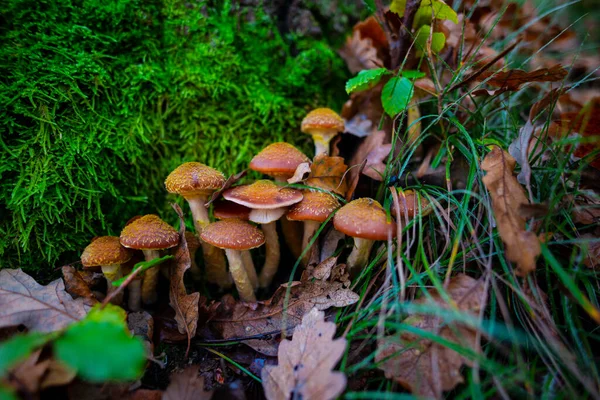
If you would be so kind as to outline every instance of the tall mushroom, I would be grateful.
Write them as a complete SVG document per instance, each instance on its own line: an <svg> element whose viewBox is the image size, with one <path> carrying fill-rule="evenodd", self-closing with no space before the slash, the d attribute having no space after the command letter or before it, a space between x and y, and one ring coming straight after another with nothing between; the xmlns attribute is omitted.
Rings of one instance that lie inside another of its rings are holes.
<svg viewBox="0 0 600 400"><path fill-rule="evenodd" d="M81 262L85 268L97 267L100 266L104 275L108 285L107 290L107 294L117 289L112 286L112 282L122 277L121 265L130 260L132 256L132 252L121 245L119 241L119 237L113 236L102 236L94 239L84 250L81 256ZM119 295L113 298L113 304L119 304L122 302L123 296Z"/></svg>
<svg viewBox="0 0 600 400"><path fill-rule="evenodd" d="M298 149L289 143L281 142L277 142L267 146L255 156L254 156L249 165L250 169L260 172L273 178L276 182L286 183L289 178L293 177L296 170L299 165L310 161L308 157ZM295 258L299 257L302 251L300 234L301 228L300 224L286 219L281 219L283 235L287 245Z"/></svg>
<svg viewBox="0 0 600 400"><path fill-rule="evenodd" d="M198 162L188 162L181 165L171 172L165 181L165 186L168 192L180 194L187 200L193 216L196 233L200 235L203 228L210 223L208 211L205 204L210 196L224 185L225 177L221 172ZM203 254L208 282L217 284L223 288L231 287L231 281L226 266L225 258L222 251L202 241Z"/></svg>
<svg viewBox="0 0 600 400"><path fill-rule="evenodd" d="M256 298L254 294L254 289L242 264L241 251L246 251L260 246L265 243L265 236L259 229L246 222L236 219L227 219L207 225L201 235L202 240L215 246L225 250L229 264L229 268L232 275L241 300L249 302L255 302Z"/></svg>
<svg viewBox="0 0 600 400"><path fill-rule="evenodd" d="M250 185L244 185L231 188L223 192L223 197L227 200L243 205L252 209L249 215L249 220L256 223L262 224L262 229L266 238L266 258L259 277L259 287L268 287L277 271L280 259L280 250L276 227L276 221L286 213L288 207L302 200L303 196L300 191L289 188L282 188L277 186L274 182L267 180L260 180Z"/></svg>
<svg viewBox="0 0 600 400"><path fill-rule="evenodd" d="M214 203L213 212L214 217L221 220L226 219L237 219L245 221L249 220L250 209L242 205L222 199ZM241 253L242 262L247 274L254 289L258 289L258 278L252 257L249 250L242 250Z"/></svg>
<svg viewBox="0 0 600 400"><path fill-rule="evenodd" d="M179 242L179 234L175 229L157 216L153 214L149 214L135 220L124 227L120 236L120 243L125 247L133 249L142 250L147 261L160 257L159 251L171 248L177 246ZM144 304L152 304L156 302L157 296L156 290L159 274L159 268L153 267L144 272L141 297Z"/></svg>
<svg viewBox="0 0 600 400"><path fill-rule="evenodd" d="M301 124L301 132L312 135L315 146L315 156L322 154L329 155L329 146L330 142L339 132L343 132L345 128L343 119L334 111L328 108L317 108L308 113L303 120Z"/></svg>
<svg viewBox="0 0 600 400"><path fill-rule="evenodd" d="M307 265L311 256L311 250L306 250L312 237L318 229L321 223L325 221L340 205L339 201L332 195L328 193L319 191L312 191L308 190L303 192L304 196L302 200L291 207L288 212L286 217L290 220L304 222L304 230L302 242L302 249L306 252L302 260L304 265ZM318 249L317 242L313 245Z"/></svg>
<svg viewBox="0 0 600 400"><path fill-rule="evenodd" d="M357 271L362 268L367 264L370 251L375 241L382 240L387 240L389 232L394 238L395 234L395 222L388 220L386 213L380 203L375 200L368 198L360 198L349 203L339 209L334 217L334 225L335 229L345 234L354 238L354 247L347 260L348 269L350 273L356 275Z"/></svg>

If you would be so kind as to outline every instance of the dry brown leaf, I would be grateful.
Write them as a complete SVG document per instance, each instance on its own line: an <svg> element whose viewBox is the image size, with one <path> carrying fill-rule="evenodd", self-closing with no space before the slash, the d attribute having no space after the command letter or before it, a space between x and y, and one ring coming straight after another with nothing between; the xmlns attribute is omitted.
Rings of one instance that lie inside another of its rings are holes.
<svg viewBox="0 0 600 400"><path fill-rule="evenodd" d="M470 365L469 360L454 350L412 333L402 330L399 336L388 336L379 341L376 359L388 379L393 379L417 395L429 398L441 398L441 391L450 390L463 381L460 371L463 364ZM483 286L476 280L464 274L460 274L451 279L446 291L454 304L450 307L436 290L430 291L431 299L426 296L417 299L413 304L426 305L452 310L455 304L457 310L475 316L480 310L484 295ZM459 323L445 323L438 317L432 315L412 314L403 323L442 337L448 341L477 352L479 348L477 344L475 331Z"/></svg>
<svg viewBox="0 0 600 400"><path fill-rule="evenodd" d="M485 82L489 85L501 88L505 90L513 91L517 91L523 84L531 82L558 82L564 80L568 73L566 69L559 65L552 66L554 67L539 69L534 71L528 72L521 70L512 70L497 72L491 72L487 71L479 75L475 80L482 81L489 79Z"/></svg>
<svg viewBox="0 0 600 400"><path fill-rule="evenodd" d="M356 149L350 161L351 166L359 165L366 160L366 163L362 171L363 174L373 179L380 181L385 170L385 165L383 161L388 155L391 150L391 144L383 145L386 138L386 133L381 130L373 130ZM348 181L354 182L359 172L359 168L353 167L348 173ZM379 176L378 172L382 173Z"/></svg>
<svg viewBox="0 0 600 400"><path fill-rule="evenodd" d="M374 17L369 17L364 21L360 22L354 27L352 36L348 37L343 47L338 51L339 55L343 58L351 72L355 74L362 70L377 68L385 65L381 58L388 52L387 47L387 40L381 27Z"/></svg>
<svg viewBox="0 0 600 400"><path fill-rule="evenodd" d="M285 302L288 285L281 285L269 300L250 305L242 302L232 303L232 298L228 297L222 302L218 315L210 322L222 335L224 339L243 338L265 335L257 339L242 341L257 351L270 356L276 356L279 341L271 337L278 334L283 330L288 331L300 324L303 316L311 309L325 310L331 307L341 307L353 304L358 301L359 296L348 288L350 282L347 274L343 273L345 266L341 265L332 267L329 260L325 260L320 266L314 267L320 271L321 276L328 276L324 268L331 268L330 278L321 280L305 273L300 282L291 282L289 301Z"/></svg>
<svg viewBox="0 0 600 400"><path fill-rule="evenodd" d="M51 358L46 373L41 381L40 388L43 389L50 387L63 386L68 384L72 382L76 377L77 371L68 367L62 363Z"/></svg>
<svg viewBox="0 0 600 400"><path fill-rule="evenodd" d="M562 135L566 135L571 133L575 133L586 139L588 142L579 144L573 154L577 157L584 157L591 153L600 149L600 96L593 99L577 112L562 113L559 122L562 128ZM589 164L596 169L600 169L600 156L596 156Z"/></svg>
<svg viewBox="0 0 600 400"><path fill-rule="evenodd" d="M45 286L40 285L31 277L19 269L2 269L0 273L0 328L11 326L23 325L30 330L45 332L50 332L62 329L69 324L84 318L91 307L86 306L83 298L73 299L64 289L63 279L58 279Z"/></svg>
<svg viewBox="0 0 600 400"><path fill-rule="evenodd" d="M514 157L495 145L491 152L484 159L480 167L488 173L481 179L490 194L498 231L506 248L506 255L509 260L517 264L516 274L522 277L535 270L537 257L541 252L539 240L535 233L525 230L526 222L521 216L518 211L522 204L529 204L523 188L518 182L513 173L516 163Z"/></svg>
<svg viewBox="0 0 600 400"><path fill-rule="evenodd" d="M299 164L295 171L293 176L286 181L290 184L293 184L303 182L310 175L311 169L310 164L309 162L306 162Z"/></svg>
<svg viewBox="0 0 600 400"><path fill-rule="evenodd" d="M204 390L204 377L199 375L199 366L191 366L172 376L171 382L164 393L163 392L162 400L210 400L213 392Z"/></svg>
<svg viewBox="0 0 600 400"><path fill-rule="evenodd" d="M91 290L79 273L74 267L66 265L62 267L62 272L65 286L65 290L74 298L83 298L86 305L91 307L98 302Z"/></svg>
<svg viewBox="0 0 600 400"><path fill-rule="evenodd" d="M191 267L191 262L190 255L185 237L185 224L181 208L177 205L173 203L173 207L177 213L180 219L180 227L179 231L180 239L179 244L174 252L174 261L171 265L170 280L170 291L169 293L170 305L175 311L175 319L177 322L180 333L186 333L188 340L188 347L186 353L188 352L191 344L191 339L196 333L199 315L199 304L200 296L199 291L188 295L183 280L185 272Z"/></svg>
<svg viewBox="0 0 600 400"><path fill-rule="evenodd" d="M140 337L143 340L149 355L153 357L154 351L153 335L154 329L154 321L152 316L147 311L142 311L138 312L130 312L127 316L127 322L129 330L136 336Z"/></svg>
<svg viewBox="0 0 600 400"><path fill-rule="evenodd" d="M575 222L588 225L600 221L600 197L594 192L590 192L585 194L581 194L575 197L572 195L568 195L563 198L563 205L565 209L569 209L572 203L571 215Z"/></svg>
<svg viewBox="0 0 600 400"><path fill-rule="evenodd" d="M582 235L578 238L585 241L580 246L585 252L585 257L583 261L585 265L589 268L598 269L600 266L600 240L592 234L586 234Z"/></svg>
<svg viewBox="0 0 600 400"><path fill-rule="evenodd" d="M278 366L265 366L261 373L265 395L268 400L285 400L295 398L300 398L306 400L325 400L334 399L342 393L346 385L346 378L343 373L332 371L344 353L347 341L343 338L333 339L336 328L334 323L324 321L324 313L315 308L302 317L302 324L295 328L292 340L284 340L280 345L278 353Z"/></svg>
<svg viewBox="0 0 600 400"><path fill-rule="evenodd" d="M321 154L315 157L311 166L311 171L306 181L306 185L334 192L344 197L349 186L345 175L348 168L342 157L333 157Z"/></svg>

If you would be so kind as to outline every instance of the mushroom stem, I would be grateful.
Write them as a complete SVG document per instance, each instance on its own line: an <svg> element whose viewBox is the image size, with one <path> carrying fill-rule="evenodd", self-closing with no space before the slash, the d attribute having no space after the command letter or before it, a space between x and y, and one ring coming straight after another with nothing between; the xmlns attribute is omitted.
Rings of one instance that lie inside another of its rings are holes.
<svg viewBox="0 0 600 400"><path fill-rule="evenodd" d="M351 276L354 276L358 270L363 268L367 264L369 255L374 242L373 240L364 239L358 238L354 238L354 247L352 251L347 260L348 270Z"/></svg>
<svg viewBox="0 0 600 400"><path fill-rule="evenodd" d="M241 256L244 268L252 285L254 289L258 288L258 277L256 271L251 254L249 250L241 251Z"/></svg>
<svg viewBox="0 0 600 400"><path fill-rule="evenodd" d="M331 140L338 134L335 130L320 130L318 131L311 132L315 146L315 156L322 155L322 154L329 155L330 145Z"/></svg>
<svg viewBox="0 0 600 400"><path fill-rule="evenodd" d="M320 222L307 220L304 223L304 230L302 242L302 247L303 251L306 251L302 260L303 265L308 265L312 252L310 249L306 250L310 243L310 241L319 228L320 226ZM318 248L317 241L312 245L316 248Z"/></svg>
<svg viewBox="0 0 600 400"><path fill-rule="evenodd" d="M102 265L101 268L107 282L107 296L112 292L118 289L111 284L122 277L121 267L120 264L114 264L112 265ZM120 305L123 300L123 293L118 294L112 299L111 303L116 305Z"/></svg>
<svg viewBox="0 0 600 400"><path fill-rule="evenodd" d="M275 221L261 225L265 237L266 255L264 264L259 277L259 285L262 289L268 287L277 271L280 259L280 251L279 242L276 229L276 221Z"/></svg>
<svg viewBox="0 0 600 400"><path fill-rule="evenodd" d="M209 282L218 284L222 288L229 288L231 285L231 280L228 274L224 255L223 251L205 242L200 239L206 271L207 279ZM205 206L206 198L202 196L195 197L186 197L193 216L195 230L199 237L202 231L210 222L207 208Z"/></svg>
<svg viewBox="0 0 600 400"><path fill-rule="evenodd" d="M256 302L256 298L254 294L254 290L248 276L243 264L241 255L239 250L226 249L225 251L229 264L229 268L230 270L241 300L248 302Z"/></svg>
<svg viewBox="0 0 600 400"><path fill-rule="evenodd" d="M300 222L288 220L287 218L281 218L281 226L285 243L295 259L297 259L301 255L303 248L301 235L302 227ZM283 184L287 184L285 177L279 176L274 176L275 181Z"/></svg>
<svg viewBox="0 0 600 400"><path fill-rule="evenodd" d="M141 295L142 279L134 279L129 283L128 288L129 293L128 302L128 307L130 311L141 311Z"/></svg>
<svg viewBox="0 0 600 400"><path fill-rule="evenodd" d="M160 268L154 267L149 269L144 272L142 285L141 290L141 297L144 304L154 304L157 299L157 293L156 291L160 272ZM142 250L145 256L145 260L148 261L161 257L159 251L155 250Z"/></svg>

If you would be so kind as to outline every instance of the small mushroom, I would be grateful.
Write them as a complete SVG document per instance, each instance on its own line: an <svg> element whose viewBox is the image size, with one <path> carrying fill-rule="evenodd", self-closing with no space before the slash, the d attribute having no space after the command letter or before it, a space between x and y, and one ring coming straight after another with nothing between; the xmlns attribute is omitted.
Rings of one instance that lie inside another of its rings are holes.
<svg viewBox="0 0 600 400"><path fill-rule="evenodd" d="M210 196L224 185L225 177L221 172L198 162L188 162L181 165L171 172L165 181L165 186L168 192L179 194L187 200L193 216L196 233L200 235L204 226L210 223L208 211L205 204ZM231 281L226 266L224 255L222 251L205 243L202 243L203 253L208 282L217 284L223 288L231 287Z"/></svg>
<svg viewBox="0 0 600 400"><path fill-rule="evenodd" d="M348 269L350 273L355 275L358 270L367 264L370 251L375 241L382 240L387 240L388 235L391 231L392 238L395 234L395 225L393 221L388 221L387 215L380 203L375 200L368 198L360 198L349 203L339 209L334 217L334 226L336 230L354 238L354 247L347 260Z"/></svg>
<svg viewBox="0 0 600 400"><path fill-rule="evenodd" d="M334 111L328 108L317 108L306 115L301 124L301 132L312 135L315 146L315 156L323 154L329 155L329 146L330 142L339 132L343 132L345 128L343 119Z"/></svg>
<svg viewBox="0 0 600 400"><path fill-rule="evenodd" d="M160 257L159 251L171 248L177 246L179 242L179 234L175 229L157 216L153 214L149 214L135 220L124 227L120 236L120 242L122 246L133 249L142 250L147 261ZM144 272L141 295L144 304L152 304L156 302L157 296L156 290L159 274L159 268L153 267Z"/></svg>
<svg viewBox="0 0 600 400"><path fill-rule="evenodd" d="M308 190L303 192L304 197L300 202L293 205L289 210L287 214L287 219L295 221L304 221L304 229L302 245L303 250L307 248L312 237L318 229L321 223L325 221L340 205L339 201L332 195L328 193L319 191L312 191ZM311 250L306 252L302 261L304 265L308 265L311 254ZM313 245L318 249L316 241Z"/></svg>
<svg viewBox="0 0 600 400"><path fill-rule="evenodd" d="M249 216L251 209L242 205L225 200L219 200L214 203L213 212L214 217L221 220L226 219L237 219L245 221L249 221ZM252 257L249 250L243 250L241 254L243 265L254 289L258 289L258 278Z"/></svg>
<svg viewBox="0 0 600 400"><path fill-rule="evenodd" d="M117 280L122 277L121 265L130 260L132 256L132 252L121 245L119 241L119 237L113 236L102 236L94 239L84 250L81 256L81 262L85 268L97 267L101 267L103 273L108 285L107 290L107 294L117 289L112 286L112 282ZM112 302L118 305L122 303L123 298L122 294L114 297Z"/></svg>
<svg viewBox="0 0 600 400"><path fill-rule="evenodd" d="M411 219L420 211L422 216L427 216L433 211L426 198L420 196L420 209L417 200L417 194L412 190L404 190L398 187L396 189L398 193L399 211L399 217ZM392 216L397 216L395 201L392 204Z"/></svg>
<svg viewBox="0 0 600 400"><path fill-rule="evenodd" d="M249 302L255 302L256 298L254 294L254 289L242 264L241 252L249 250L260 246L265 243L265 236L259 229L246 222L236 219L226 219L221 221L215 222L205 227L201 235L202 240L219 248L224 249L229 263L229 268L232 275L241 300Z"/></svg>
<svg viewBox="0 0 600 400"><path fill-rule="evenodd" d="M308 157L298 149L289 143L281 142L277 142L267 146L256 155L251 161L249 165L250 169L257 171L274 178L274 180L285 184L289 178L293 177L298 166L303 163L311 161ZM281 219L282 229L283 235L287 245L295 258L298 258L302 252L300 231L302 227L296 222L285 219Z"/></svg>
<svg viewBox="0 0 600 400"><path fill-rule="evenodd" d="M227 200L240 204L252 209L249 215L249 220L256 223L262 224L262 229L266 238L266 258L259 277L259 287L268 287L277 271L280 259L280 250L276 227L276 221L286 213L288 207L302 200L303 196L300 191L289 188L282 188L277 186L274 182L267 180L260 180L250 185L244 185L231 188L223 192L223 197Z"/></svg>

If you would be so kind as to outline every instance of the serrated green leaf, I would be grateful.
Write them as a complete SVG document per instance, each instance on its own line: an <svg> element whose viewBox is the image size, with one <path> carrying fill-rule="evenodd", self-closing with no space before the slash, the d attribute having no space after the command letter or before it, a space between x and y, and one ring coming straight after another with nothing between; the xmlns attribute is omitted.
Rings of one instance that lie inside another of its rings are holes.
<svg viewBox="0 0 600 400"><path fill-rule="evenodd" d="M45 345L54 335L35 332L23 335L17 335L6 341L0 344L0 378L4 376L10 368L19 362L26 359L33 351Z"/></svg>
<svg viewBox="0 0 600 400"><path fill-rule="evenodd" d="M428 25L423 25L419 30L416 35L415 40L415 45L417 48L417 55L422 54L425 50L427 45L427 41L429 37L431 27ZM438 53L444 48L446 39L444 34L440 32L433 32L432 37L431 45L431 49L433 53Z"/></svg>
<svg viewBox="0 0 600 400"><path fill-rule="evenodd" d="M348 94L369 89L376 85L381 79L389 71L385 68L377 68L379 69L364 70L360 71L356 76L350 79L346 83L345 89Z"/></svg>
<svg viewBox="0 0 600 400"><path fill-rule="evenodd" d="M394 117L406 108L413 94L413 85L411 81L404 77L394 77L387 82L383 89L381 97L382 103L384 110L389 116Z"/></svg>
<svg viewBox="0 0 600 400"><path fill-rule="evenodd" d="M455 11L441 0L424 0L421 4L415 15L413 26L413 28L418 28L426 24L431 25L432 17L439 20L449 20L458 25L458 17Z"/></svg>
<svg viewBox="0 0 600 400"><path fill-rule="evenodd" d="M424 77L426 74L420 71L412 70L403 70L402 72L401 70L401 75L406 78L411 79L416 79Z"/></svg>
<svg viewBox="0 0 600 400"><path fill-rule="evenodd" d="M390 11L396 13L399 17L403 17L406 6L406 0L392 0L391 4L390 5Z"/></svg>
<svg viewBox="0 0 600 400"><path fill-rule="evenodd" d="M143 373L146 360L146 354L144 346L140 339L131 335L125 322L125 312L118 307L109 305L105 309L94 308L83 321L71 325L59 339L53 344L56 357L70 367L76 370L79 376L91 382L116 381L123 381L134 380L140 377Z"/></svg>

